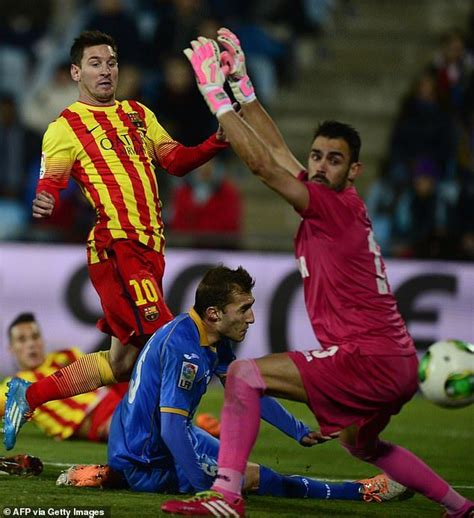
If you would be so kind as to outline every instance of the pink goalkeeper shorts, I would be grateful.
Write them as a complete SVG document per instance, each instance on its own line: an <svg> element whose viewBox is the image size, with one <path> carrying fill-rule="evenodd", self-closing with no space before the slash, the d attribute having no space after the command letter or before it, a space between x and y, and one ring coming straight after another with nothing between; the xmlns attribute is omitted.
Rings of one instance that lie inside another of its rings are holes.
<svg viewBox="0 0 474 518"><path fill-rule="evenodd" d="M351 352L333 347L327 350L293 351L287 353L299 370L308 398L308 405L316 417L323 435L329 435L340 431L352 425L358 425L365 438L375 438L387 425L392 415L397 414L403 405L411 399L418 389L418 380L417 376L418 362L416 354L405 356L361 356L357 351Z"/></svg>

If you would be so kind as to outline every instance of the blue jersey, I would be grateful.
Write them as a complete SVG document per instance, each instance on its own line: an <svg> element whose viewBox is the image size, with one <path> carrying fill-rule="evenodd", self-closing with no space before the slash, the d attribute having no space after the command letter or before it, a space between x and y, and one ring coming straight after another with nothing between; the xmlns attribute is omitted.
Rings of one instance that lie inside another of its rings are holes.
<svg viewBox="0 0 474 518"><path fill-rule="evenodd" d="M109 435L109 463L115 470L126 470L133 466L165 469L174 467L173 457L161 436L161 412L178 414L186 417L190 423L198 405L213 375L224 375L228 366L235 359L230 340L224 339L210 346L201 320L195 311L191 311L178 316L155 333L138 356L130 382L128 392L114 412Z"/></svg>

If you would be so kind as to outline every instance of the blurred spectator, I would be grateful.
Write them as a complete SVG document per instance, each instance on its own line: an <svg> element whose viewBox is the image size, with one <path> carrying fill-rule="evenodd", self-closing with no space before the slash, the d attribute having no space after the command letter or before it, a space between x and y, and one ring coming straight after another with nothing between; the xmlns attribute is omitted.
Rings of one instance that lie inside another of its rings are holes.
<svg viewBox="0 0 474 518"><path fill-rule="evenodd" d="M431 73L425 72L416 80L403 101L392 132L390 147L390 176L395 183L407 185L411 182L410 169L418 159L431 159L442 178L450 175L455 155L454 129L452 118L442 107L439 101L435 78Z"/></svg>
<svg viewBox="0 0 474 518"><path fill-rule="evenodd" d="M383 160L379 167L378 175L370 186L365 200L372 223L375 238L380 247L383 254L388 256L392 254L393 215L399 198L400 192L399 186L393 183L388 176L389 170L387 161Z"/></svg>
<svg viewBox="0 0 474 518"><path fill-rule="evenodd" d="M393 226L393 251L394 255L409 257L445 259L455 259L458 255L458 239L460 234L459 219L459 201L460 191L458 182L455 177L447 181L440 181L440 172L435 162L429 159L419 159L413 165L411 172L412 179L411 186L401 194L394 213Z"/></svg>
<svg viewBox="0 0 474 518"><path fill-rule="evenodd" d="M41 150L41 140L22 125L18 116L17 104L13 96L8 94L0 94L0 155L2 159L2 170L0 188L0 239L17 239L22 237L30 216L30 208L29 201L25 203L24 196L29 168L32 161L40 156Z"/></svg>
<svg viewBox="0 0 474 518"><path fill-rule="evenodd" d="M244 22L237 24L235 29L238 35L246 56L246 61L248 69L260 98L264 104L270 103L275 99L279 82L279 66L283 67L280 71L280 77L288 77L288 69L284 66L294 66L295 62L289 59L289 47L283 42L274 37L260 25L256 20L249 17Z"/></svg>
<svg viewBox="0 0 474 518"><path fill-rule="evenodd" d="M469 16L468 14L467 29L466 46L468 50L471 54L474 54L474 1L472 0L471 1L471 6Z"/></svg>
<svg viewBox="0 0 474 518"><path fill-rule="evenodd" d="M198 36L197 28L202 19L209 14L207 3L203 0L156 0L156 23L152 40L152 48L149 54L150 61L149 64L152 67L156 66L156 63L164 60L167 55L180 53L184 48L189 47L189 42Z"/></svg>
<svg viewBox="0 0 474 518"><path fill-rule="evenodd" d="M126 9L123 0L94 0L94 9L90 18L87 20L85 30L99 30L111 35L115 40L120 48L119 59L120 64L132 64L136 66L143 65L146 60L141 35L137 21L133 15Z"/></svg>
<svg viewBox="0 0 474 518"><path fill-rule="evenodd" d="M117 88L116 96L118 100L131 99L142 99L142 72L140 68L132 64L120 65L120 81Z"/></svg>
<svg viewBox="0 0 474 518"><path fill-rule="evenodd" d="M172 195L172 212L168 227L176 237L186 238L186 245L203 248L221 248L234 249L240 246L242 223L242 206L241 195L238 189L229 177L228 164L221 159L215 158L199 168L176 187Z"/></svg>
<svg viewBox="0 0 474 518"><path fill-rule="evenodd" d="M22 118L25 125L41 137L50 123L57 118L63 110L77 99L77 88L70 75L70 63L63 63L58 66L50 80L39 90L30 97L26 98L22 110Z"/></svg>
<svg viewBox="0 0 474 518"><path fill-rule="evenodd" d="M275 97L280 79L292 76L288 67L293 67L293 76L295 63L289 56L294 34L290 31L272 31L261 14L263 2L244 0L237 2L218 2L199 0L159 0L157 4L155 29L152 44L150 67L155 67L158 59L162 64L170 53L178 54L188 46L190 41L201 35L215 38L217 29L224 24L237 32L246 54L248 68L259 94L259 98L265 102L271 102Z"/></svg>
<svg viewBox="0 0 474 518"><path fill-rule="evenodd" d="M332 21L332 14L337 4L337 0L295 0L290 2L287 0L277 0L272 2L251 2L254 4L260 4L259 9L262 19L267 19L275 23L286 25L296 37L309 34L316 36L321 36Z"/></svg>
<svg viewBox="0 0 474 518"><path fill-rule="evenodd" d="M446 103L454 113L459 113L463 103L464 96L468 82L474 69L474 56L467 50L463 33L459 29L455 29L444 34L441 40L441 47L435 56L431 64L431 68L435 75L440 96L442 102Z"/></svg>
<svg viewBox="0 0 474 518"><path fill-rule="evenodd" d="M163 74L163 79L160 87L151 98L145 100L163 124L176 140L188 146L196 145L205 139L208 135L217 130L217 122L210 112L205 102L197 89L192 69L183 54L171 55L164 59L162 70ZM165 210L169 199L172 179L169 175L165 174L160 176L160 196L163 201Z"/></svg>
<svg viewBox="0 0 474 518"><path fill-rule="evenodd" d="M47 0L37 0L33 2L26 0L2 0L1 5L0 28L0 90L13 94L19 100L23 92L17 85L26 85L34 61L38 43L45 33L51 12L51 2Z"/></svg>
<svg viewBox="0 0 474 518"><path fill-rule="evenodd" d="M186 145L195 145L208 135L217 129L217 123L196 87L193 71L186 59L181 53L177 55L171 55L164 60L163 67L163 82L159 91L155 93L155 97L152 104L154 111L174 138Z"/></svg>
<svg viewBox="0 0 474 518"><path fill-rule="evenodd" d="M460 191L459 199L457 203L458 227L457 244L457 253L455 258L468 261L474 261L474 171L465 171L461 174L460 183Z"/></svg>
<svg viewBox="0 0 474 518"><path fill-rule="evenodd" d="M458 210L459 248L459 258L466 260L474 260L474 105L471 105L470 109L466 112L460 130L460 136L458 144L459 188L460 193L457 206Z"/></svg>
<svg viewBox="0 0 474 518"><path fill-rule="evenodd" d="M2 158L2 181L0 184L0 194L4 196L20 198L24 191L26 183L28 169L34 159L40 158L41 150L41 139L35 136L32 132L27 130L20 120L16 101L11 94L0 94L0 155Z"/></svg>

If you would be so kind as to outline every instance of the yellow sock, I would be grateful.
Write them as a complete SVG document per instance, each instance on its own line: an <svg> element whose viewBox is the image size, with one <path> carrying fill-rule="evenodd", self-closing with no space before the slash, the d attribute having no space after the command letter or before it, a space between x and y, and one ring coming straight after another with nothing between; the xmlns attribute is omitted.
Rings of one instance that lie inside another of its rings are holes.
<svg viewBox="0 0 474 518"><path fill-rule="evenodd" d="M38 406L52 400L62 399L89 392L94 390L102 386L117 383L109 362L109 351L102 351L94 353L88 354L75 361L69 365L57 371L53 374L36 382L30 386L27 392L27 399L31 409L33 410Z"/></svg>

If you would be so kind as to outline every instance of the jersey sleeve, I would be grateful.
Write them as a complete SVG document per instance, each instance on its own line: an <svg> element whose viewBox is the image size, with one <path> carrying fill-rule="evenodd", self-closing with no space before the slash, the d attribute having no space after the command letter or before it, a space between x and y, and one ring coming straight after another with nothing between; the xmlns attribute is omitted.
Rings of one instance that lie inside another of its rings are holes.
<svg viewBox="0 0 474 518"><path fill-rule="evenodd" d="M290 413L282 404L272 397L264 396L261 400L261 418L274 426L290 437L300 442L302 438L310 433L309 427Z"/></svg>
<svg viewBox="0 0 474 518"><path fill-rule="evenodd" d="M189 432L187 420L182 416L174 414L162 413L162 436L175 461L181 468L186 477L193 487L195 491L201 491L209 489L213 482L213 477L204 471L199 461L199 457L198 453L193 445Z"/></svg>
<svg viewBox="0 0 474 518"><path fill-rule="evenodd" d="M145 114L146 126L146 145L149 156L163 167L164 167L165 158L180 144L173 139L165 129L158 121L154 113L144 105L138 104Z"/></svg>
<svg viewBox="0 0 474 518"><path fill-rule="evenodd" d="M179 341L169 340L162 350L161 357L161 381L160 408L161 412L169 412L187 416L191 414L193 410L194 383L198 374L202 372L204 368L199 359L195 358L191 360L187 359L184 355L186 350L186 340L181 337Z"/></svg>
<svg viewBox="0 0 474 518"><path fill-rule="evenodd" d="M220 151L229 147L229 143L217 140L215 133L203 142L195 146L185 146L173 139L158 121L154 113L143 105L140 105L144 111L147 123L147 146L149 155L153 157L169 174L176 176L182 176L199 167L215 156Z"/></svg>
<svg viewBox="0 0 474 518"><path fill-rule="evenodd" d="M59 118L49 125L43 139L40 172L36 192L46 191L55 197L56 205L59 201L59 191L66 188L76 156L74 141L71 137L68 129L62 119Z"/></svg>

